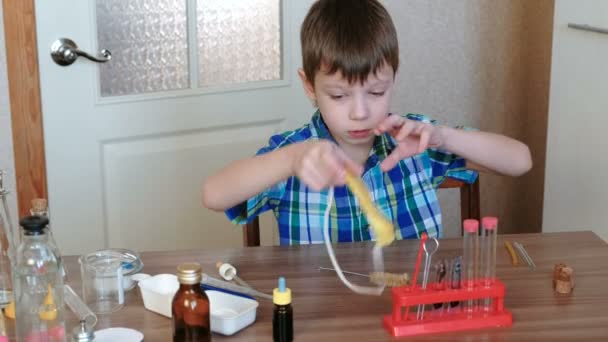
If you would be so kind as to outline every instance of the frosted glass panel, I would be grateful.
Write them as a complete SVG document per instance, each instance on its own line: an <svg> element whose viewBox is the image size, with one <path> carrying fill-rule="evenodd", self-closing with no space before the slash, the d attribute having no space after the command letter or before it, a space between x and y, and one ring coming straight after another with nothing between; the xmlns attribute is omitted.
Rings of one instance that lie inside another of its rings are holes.
<svg viewBox="0 0 608 342"><path fill-rule="evenodd" d="M98 48L112 51L112 60L100 66L101 90L102 96L126 95L189 88L186 0L97 0L96 8L98 40Z"/></svg>
<svg viewBox="0 0 608 342"><path fill-rule="evenodd" d="M281 78L280 7L280 0L197 0L197 16L199 67L199 85L203 87L214 85L222 85L265 80L276 80Z"/></svg>

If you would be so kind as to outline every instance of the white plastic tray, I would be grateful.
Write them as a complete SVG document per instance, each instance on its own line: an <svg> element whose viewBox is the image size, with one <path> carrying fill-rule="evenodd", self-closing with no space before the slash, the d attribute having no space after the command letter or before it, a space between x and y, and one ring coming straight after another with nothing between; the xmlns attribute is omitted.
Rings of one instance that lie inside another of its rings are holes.
<svg viewBox="0 0 608 342"><path fill-rule="evenodd" d="M259 303L255 300L213 290L207 290L206 293L210 301L211 317L211 331L225 335L231 335L250 325L255 321L257 308ZM139 284L145 308L170 318L172 316L171 309L172 300L179 287L179 284L176 276L171 274L160 274L140 281Z"/></svg>

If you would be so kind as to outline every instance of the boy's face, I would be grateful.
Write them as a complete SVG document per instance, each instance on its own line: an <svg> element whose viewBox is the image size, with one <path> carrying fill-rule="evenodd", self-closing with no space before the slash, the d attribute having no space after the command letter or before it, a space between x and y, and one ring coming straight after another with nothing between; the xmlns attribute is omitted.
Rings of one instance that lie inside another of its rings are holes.
<svg viewBox="0 0 608 342"><path fill-rule="evenodd" d="M384 66L378 69L375 75L371 73L363 84L357 81L351 84L345 79L339 71L331 75L326 73L326 68L322 68L315 76L314 85L307 80L303 70L299 71L307 96L316 103L332 135L341 147L350 146L371 147L375 137L373 131L383 119L387 117L394 81L393 68L385 63Z"/></svg>

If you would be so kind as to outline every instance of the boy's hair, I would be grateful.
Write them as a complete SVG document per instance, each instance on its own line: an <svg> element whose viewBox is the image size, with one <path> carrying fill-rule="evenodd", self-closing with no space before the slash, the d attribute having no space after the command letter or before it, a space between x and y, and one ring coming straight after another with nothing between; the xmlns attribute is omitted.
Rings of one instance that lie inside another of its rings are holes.
<svg viewBox="0 0 608 342"><path fill-rule="evenodd" d="M330 75L339 70L351 85L354 81L365 82L370 72L376 73L378 69L386 63L393 68L393 73L397 72L399 61L398 41L395 28L390 16L384 7L376 0L318 0L310 9L302 25L300 36L302 45L303 67L307 79L314 85L314 80L316 72L325 67Z"/></svg>

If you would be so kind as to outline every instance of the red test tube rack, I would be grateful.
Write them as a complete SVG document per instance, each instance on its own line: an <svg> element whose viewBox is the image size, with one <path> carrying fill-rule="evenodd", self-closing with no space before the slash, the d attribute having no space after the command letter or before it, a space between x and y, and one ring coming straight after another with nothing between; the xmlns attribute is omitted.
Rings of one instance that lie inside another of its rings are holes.
<svg viewBox="0 0 608 342"><path fill-rule="evenodd" d="M407 336L497 327L506 327L512 325L512 314L504 308L505 285L497 279L488 288L477 281L480 286L475 286L473 291L466 288L456 289L438 288L437 284L432 284L425 290L418 285L414 287L406 286L392 288L393 310L392 314L384 317L384 327L394 336ZM435 310L429 310L423 319L418 320L414 313L406 314L410 307L415 307L419 305L431 305L435 303L448 303L458 301L477 300L491 298L492 305L489 310L479 309L473 312L467 312L458 308Z"/></svg>
<svg viewBox="0 0 608 342"><path fill-rule="evenodd" d="M495 238L497 219L492 217L487 217L483 219L484 230L492 231L494 240L486 239L483 247L487 251L482 255L488 260L484 263L489 270L483 275L473 276L476 272L474 267L467 271L464 286L447 286L443 283L430 283L424 288L416 282L420 267L422 250L427 251L425 244L429 237L425 234L421 235L420 244L412 285L397 287L392 288L392 295L393 307L392 314L384 317L383 324L392 336L409 336L486 328L507 327L512 325L512 314L504 308L505 285L494 276ZM465 220L465 227L471 225L471 231L477 234L478 221ZM419 315L409 311L412 307L427 313ZM465 247L477 249L477 244L473 243L469 247L465 242ZM472 250L471 258L466 262L472 262L476 251ZM427 306L437 308L426 311ZM475 303L486 303L483 305L472 305ZM458 277L457 283L460 284L460 277Z"/></svg>

